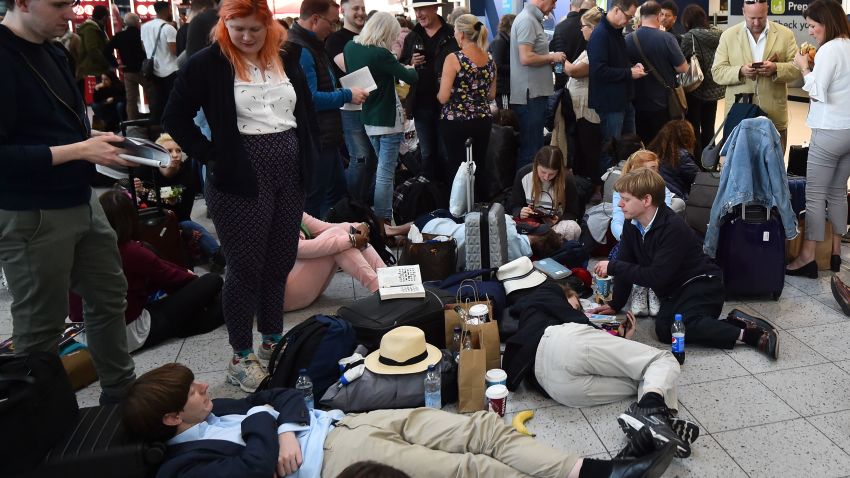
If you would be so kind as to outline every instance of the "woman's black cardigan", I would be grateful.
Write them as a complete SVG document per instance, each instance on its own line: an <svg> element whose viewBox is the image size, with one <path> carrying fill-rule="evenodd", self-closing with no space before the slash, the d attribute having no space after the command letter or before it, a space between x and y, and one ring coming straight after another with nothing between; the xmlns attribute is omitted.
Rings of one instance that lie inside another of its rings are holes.
<svg viewBox="0 0 850 478"><path fill-rule="evenodd" d="M237 125L234 91L235 70L223 54L218 44L215 43L192 56L179 73L162 118L163 127L175 140L188 155L208 166L208 177L218 189L224 192L246 197L255 197L258 193L256 174L241 140ZM286 74L295 89L297 99L294 113L297 124L296 132L299 147L298 156L300 163L300 181L303 188L318 157L318 125L310 91L299 62L301 52L299 46L287 42L280 52ZM212 141L207 140L192 120L202 107L212 133Z"/></svg>

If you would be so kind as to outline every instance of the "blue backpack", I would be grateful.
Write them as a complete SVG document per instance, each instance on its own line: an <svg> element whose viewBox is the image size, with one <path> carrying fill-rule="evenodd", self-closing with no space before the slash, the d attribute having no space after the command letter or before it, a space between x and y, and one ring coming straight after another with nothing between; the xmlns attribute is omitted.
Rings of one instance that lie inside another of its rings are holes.
<svg viewBox="0 0 850 478"><path fill-rule="evenodd" d="M327 388L339 379L339 370L338 361L352 354L356 344L355 331L349 323L335 316L315 315L296 326L286 333L274 348L268 367L269 375L258 389L285 387L294 388L301 368L306 370L313 383L313 395L316 402L323 396Z"/></svg>

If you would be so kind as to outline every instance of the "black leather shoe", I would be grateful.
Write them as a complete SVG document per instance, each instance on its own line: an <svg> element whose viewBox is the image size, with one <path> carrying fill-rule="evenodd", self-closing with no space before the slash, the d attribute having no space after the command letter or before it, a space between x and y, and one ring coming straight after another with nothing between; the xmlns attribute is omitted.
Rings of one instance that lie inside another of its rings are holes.
<svg viewBox="0 0 850 478"><path fill-rule="evenodd" d="M841 256L839 255L832 255L831 258L830 264L830 268L832 272L840 272L841 260Z"/></svg>
<svg viewBox="0 0 850 478"><path fill-rule="evenodd" d="M747 314L736 308L729 312L729 313L724 321L728 322L742 329L759 328L766 330L775 330L775 326L767 320Z"/></svg>
<svg viewBox="0 0 850 478"><path fill-rule="evenodd" d="M609 478L657 478L661 476L670 464L674 456L676 446L672 443L667 443L663 448L651 454L636 459L626 460L622 460L616 459L611 461L612 471Z"/></svg>
<svg viewBox="0 0 850 478"><path fill-rule="evenodd" d="M790 269L786 268L785 271L786 275L791 276L802 276L814 279L818 279L818 267L816 261L812 261L796 269Z"/></svg>

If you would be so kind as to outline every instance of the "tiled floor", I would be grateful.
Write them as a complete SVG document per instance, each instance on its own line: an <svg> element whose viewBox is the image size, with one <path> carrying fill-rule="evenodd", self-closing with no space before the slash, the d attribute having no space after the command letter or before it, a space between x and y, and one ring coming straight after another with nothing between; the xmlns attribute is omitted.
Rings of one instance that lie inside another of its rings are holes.
<svg viewBox="0 0 850 478"><path fill-rule="evenodd" d="M850 340L845 335L849 319L841 313L829 290L829 273L821 273L819 280L789 277L780 301L754 300L726 304L724 314L735 307L770 320L781 329L781 358L773 362L744 345L728 351L689 346L679 383L680 415L697 421L703 429L689 459L675 459L665 477L831 477L850 476ZM507 421L519 410L534 409L536 413L529 426L539 439L557 449L595 458L609 458L625 444L615 419L630 401L583 409L569 409L530 391L520 390L509 397ZM134 356L138 374L171 360L185 363L195 371L198 379L210 383L214 397L237 397L245 394L224 382L224 372L230 352L224 327L205 335L169 342ZM333 313L342 305L368 293L347 274L337 273L324 295L310 308L285 315L285 330L316 313ZM10 298L8 291L0 290L0 340L11 335ZM659 349L667 346L654 339L651 319L639 319L636 339ZM77 393L80 406L96 405L100 389L97 383ZM205 209L201 201L194 214L203 222ZM850 247L843 247L844 264L850 264Z"/></svg>

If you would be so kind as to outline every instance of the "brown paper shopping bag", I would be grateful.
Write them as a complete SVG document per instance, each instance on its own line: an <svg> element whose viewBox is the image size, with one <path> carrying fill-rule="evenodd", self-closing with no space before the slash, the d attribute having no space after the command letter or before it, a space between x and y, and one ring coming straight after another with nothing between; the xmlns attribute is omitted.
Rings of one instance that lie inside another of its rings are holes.
<svg viewBox="0 0 850 478"><path fill-rule="evenodd" d="M489 312L489 317L493 317L493 308L492 303L488 300L482 301L470 301L463 303L450 304L446 305L444 310L446 343L447 347L452 346L454 327L459 326L463 329L465 325L470 332L474 348L484 350L486 355L486 366L488 370L494 368L500 368L501 364L500 347L500 340L497 322L492 320L486 323L477 325L468 325L462 323L463 321L459 314L455 309L458 306L466 312L473 306L477 304L484 304L488 306Z"/></svg>
<svg viewBox="0 0 850 478"><path fill-rule="evenodd" d="M479 411L485 409L485 389L486 355L484 351L480 349L461 349L458 368L458 411L463 413Z"/></svg>

